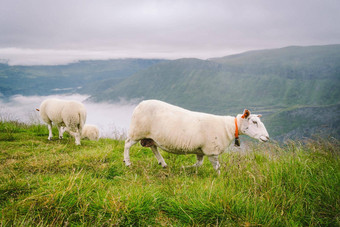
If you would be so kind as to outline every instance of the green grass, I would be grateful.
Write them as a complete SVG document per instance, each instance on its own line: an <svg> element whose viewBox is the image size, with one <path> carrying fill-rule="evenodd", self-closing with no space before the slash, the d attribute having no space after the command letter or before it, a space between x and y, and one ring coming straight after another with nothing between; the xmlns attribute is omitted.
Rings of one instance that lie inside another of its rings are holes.
<svg viewBox="0 0 340 227"><path fill-rule="evenodd" d="M187 169L181 167L195 163L195 155L181 156L162 152L169 168L161 168L150 150L137 145L132 148L131 153L132 168L124 167L123 158L124 141L105 139L94 141L83 140L81 146L75 146L73 138L67 136L62 140L55 139L48 141L47 127L43 125L27 125L15 122L0 122L0 226L44 226L77 225L98 226L125 225L158 226L202 226L210 225L229 226L317 226L322 225L335 226L340 224L340 161L339 157L340 145L338 140L311 141L303 144L297 142L280 145L271 143L250 145L248 151L230 152L221 155L221 175L218 176L206 158L201 168ZM54 135L57 131L54 127Z"/></svg>

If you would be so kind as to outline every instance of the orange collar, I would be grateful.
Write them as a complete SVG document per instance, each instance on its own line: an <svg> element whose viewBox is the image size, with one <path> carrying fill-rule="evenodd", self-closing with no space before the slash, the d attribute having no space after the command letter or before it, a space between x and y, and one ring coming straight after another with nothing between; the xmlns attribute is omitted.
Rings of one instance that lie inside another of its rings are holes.
<svg viewBox="0 0 340 227"><path fill-rule="evenodd" d="M235 146L240 146L239 135L237 122L237 118L236 116L234 122L235 120Z"/></svg>
<svg viewBox="0 0 340 227"><path fill-rule="evenodd" d="M237 118L236 116L235 119L235 138L237 139L239 138L238 134L239 135L238 131Z"/></svg>

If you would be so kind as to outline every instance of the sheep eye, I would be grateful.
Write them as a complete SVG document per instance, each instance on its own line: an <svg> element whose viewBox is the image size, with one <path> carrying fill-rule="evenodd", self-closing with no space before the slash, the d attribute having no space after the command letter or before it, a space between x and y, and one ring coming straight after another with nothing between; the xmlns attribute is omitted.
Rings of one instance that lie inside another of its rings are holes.
<svg viewBox="0 0 340 227"><path fill-rule="evenodd" d="M253 123L257 125L257 121L253 121Z"/></svg>

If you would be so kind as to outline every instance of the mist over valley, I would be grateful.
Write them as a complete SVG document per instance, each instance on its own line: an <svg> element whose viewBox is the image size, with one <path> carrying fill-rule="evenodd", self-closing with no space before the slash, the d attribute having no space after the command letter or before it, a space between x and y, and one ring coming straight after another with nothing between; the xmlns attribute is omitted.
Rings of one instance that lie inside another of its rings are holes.
<svg viewBox="0 0 340 227"><path fill-rule="evenodd" d="M146 99L157 99L192 110L221 115L235 115L242 112L246 108L263 115L263 120L272 138L280 140L310 138L314 136L331 136L339 138L340 132L340 125L338 119L340 115L340 45L325 45L304 47L294 46L276 49L251 51L235 55L204 60L191 58L170 60L160 59L128 59L94 60L82 61L65 65L45 66L11 66L7 64L0 64L0 90L2 102L0 106L5 106L10 111L16 104L21 108L25 107L35 109L45 96L58 95L64 98L73 98L84 102L88 110L88 123L95 123L100 125L105 135L108 130L103 128L111 124L119 130L127 130L132 111L139 101ZM21 114L18 118L23 119L35 114ZM24 113L25 109L17 112Z"/></svg>
<svg viewBox="0 0 340 227"><path fill-rule="evenodd" d="M68 94L64 95L33 96L27 96L17 95L9 97L7 100L0 99L0 120L13 121L17 121L29 124L37 123L42 124L46 124L40 119L39 112L35 110L40 106L41 102L49 98L57 98L67 100L75 100L83 103L87 110L87 118L86 123L97 125L100 131L100 138L106 138L123 139L125 138L135 104L123 103L114 103L116 104L102 102L98 103L87 101L88 95L72 94Z"/></svg>

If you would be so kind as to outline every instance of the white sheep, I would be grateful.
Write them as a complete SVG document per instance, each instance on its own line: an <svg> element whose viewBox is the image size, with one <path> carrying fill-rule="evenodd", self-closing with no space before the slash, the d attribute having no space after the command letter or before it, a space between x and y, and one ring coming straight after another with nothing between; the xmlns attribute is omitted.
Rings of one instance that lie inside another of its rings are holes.
<svg viewBox="0 0 340 227"><path fill-rule="evenodd" d="M81 138L84 139L86 138L90 140L98 140L99 136L99 130L97 126L88 124L85 124L83 128Z"/></svg>
<svg viewBox="0 0 340 227"><path fill-rule="evenodd" d="M165 151L177 154L196 154L197 158L197 163L193 166L202 166L204 155L208 156L210 161L215 169L219 172L220 165L218 161L218 156L225 151L235 137L235 143L239 142L238 138L238 134L244 134L262 141L267 141L269 138L266 128L260 119L260 115L256 115L252 114L247 110L235 117L229 116L221 116L191 111L163 102L156 100L148 100L140 103L134 110L124 149L124 161L127 166L131 165L129 154L130 147L140 141L142 146L150 147L157 159L159 164L166 168L167 165L158 150L158 147Z"/></svg>
<svg viewBox="0 0 340 227"><path fill-rule="evenodd" d="M75 137L75 141L76 145L80 145L80 140L83 127L85 123L87 114L85 108L83 104L77 101L72 101L56 99L47 99L41 103L40 110L38 109L36 110L40 111L40 115L43 120L48 125L49 133L48 139L51 140L52 136L52 121L58 128L59 134L59 138L62 139L64 131L68 131L71 135Z"/></svg>

